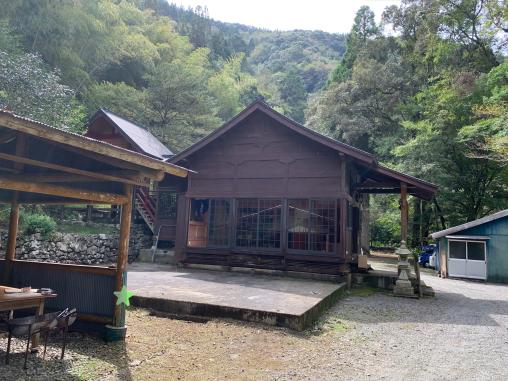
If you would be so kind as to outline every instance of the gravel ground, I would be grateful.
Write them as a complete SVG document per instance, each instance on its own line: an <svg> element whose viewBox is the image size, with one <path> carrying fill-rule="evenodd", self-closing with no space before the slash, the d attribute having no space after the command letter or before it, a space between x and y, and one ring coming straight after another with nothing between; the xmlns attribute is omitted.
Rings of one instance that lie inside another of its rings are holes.
<svg viewBox="0 0 508 381"><path fill-rule="evenodd" d="M425 282L436 289L437 297L420 300L394 298L389 294L368 289L356 289L327 312L314 328L303 333L253 324L216 319L203 323L167 319L149 315L149 311L138 309L128 311L128 343L106 344L99 340L76 334L71 339L64 363L53 358L59 354L59 343L53 342L49 348L50 360L43 361L40 356L31 355L28 373L22 370L22 342L17 342L11 366L0 365L0 380L7 380L282 380L508 380L508 286L439 278L423 274ZM3 362L4 340L0 340L0 362Z"/></svg>

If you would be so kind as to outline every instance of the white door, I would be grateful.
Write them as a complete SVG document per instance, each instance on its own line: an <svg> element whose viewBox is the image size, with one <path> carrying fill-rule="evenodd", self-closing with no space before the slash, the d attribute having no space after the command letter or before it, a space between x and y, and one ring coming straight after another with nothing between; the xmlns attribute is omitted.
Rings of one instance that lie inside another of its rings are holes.
<svg viewBox="0 0 508 381"><path fill-rule="evenodd" d="M458 240L449 239L448 244L448 270L449 276L464 277L478 279L486 279L486 246L484 241Z"/></svg>

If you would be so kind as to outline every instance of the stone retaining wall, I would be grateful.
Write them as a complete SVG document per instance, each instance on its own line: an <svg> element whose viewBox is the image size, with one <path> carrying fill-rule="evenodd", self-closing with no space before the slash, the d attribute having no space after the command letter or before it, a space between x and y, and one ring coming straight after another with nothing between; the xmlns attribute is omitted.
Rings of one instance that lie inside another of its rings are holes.
<svg viewBox="0 0 508 381"><path fill-rule="evenodd" d="M20 235L17 240L16 259L63 263L82 264L90 265L95 264L99 265L116 263L118 244L118 234L98 234L88 235L65 233L55 233L49 239L44 239L38 234L27 236ZM129 250L129 262L134 261L138 257L140 249L150 248L152 244L152 236L145 233L143 225L133 225L131 231ZM0 258L4 258L7 239L7 232L0 232Z"/></svg>

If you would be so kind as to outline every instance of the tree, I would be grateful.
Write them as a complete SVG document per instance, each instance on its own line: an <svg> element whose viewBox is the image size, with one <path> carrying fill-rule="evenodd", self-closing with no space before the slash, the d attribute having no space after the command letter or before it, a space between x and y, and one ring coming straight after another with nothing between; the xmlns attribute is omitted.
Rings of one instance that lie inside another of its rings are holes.
<svg viewBox="0 0 508 381"><path fill-rule="evenodd" d="M369 40L378 36L380 32L378 27L375 23L375 16L373 11L367 6L361 6L357 12L354 21L354 23L346 41L346 50L343 57L335 69L331 74L330 78L331 82L342 82L348 79L355 61L359 53L367 44Z"/></svg>
<svg viewBox="0 0 508 381"><path fill-rule="evenodd" d="M144 92L122 82L115 83L107 82L102 82L90 86L84 95L84 102L90 114L101 108L106 108L118 114L137 121L142 124L146 123L145 116L145 94Z"/></svg>
<svg viewBox="0 0 508 381"><path fill-rule="evenodd" d="M176 150L181 150L204 136L220 125L220 119L215 116L216 104L208 92L207 85L209 74L205 67L208 53L207 49L199 49L191 53L188 58L161 63L146 77L148 84L146 91L146 110L150 128L165 144Z"/></svg>
<svg viewBox="0 0 508 381"><path fill-rule="evenodd" d="M223 120L227 120L239 112L244 107L255 99L259 94L256 81L252 75L242 71L242 63L245 58L244 54L240 53L220 62L221 69L209 78L208 84L208 88L212 95L215 99L218 106L217 116Z"/></svg>
<svg viewBox="0 0 508 381"><path fill-rule="evenodd" d="M9 54L0 50L0 108L8 108L16 113L57 127L75 130L81 127L84 117L84 111L75 99L73 90L61 83L58 71L49 69L38 55L29 53L23 54Z"/></svg>
<svg viewBox="0 0 508 381"><path fill-rule="evenodd" d="M480 159L487 159L503 163L508 163L508 63L504 63L494 68L488 74L481 77L478 81L477 85L482 96L481 101L473 107L474 119L474 123L461 128L459 136L469 149L468 156Z"/></svg>

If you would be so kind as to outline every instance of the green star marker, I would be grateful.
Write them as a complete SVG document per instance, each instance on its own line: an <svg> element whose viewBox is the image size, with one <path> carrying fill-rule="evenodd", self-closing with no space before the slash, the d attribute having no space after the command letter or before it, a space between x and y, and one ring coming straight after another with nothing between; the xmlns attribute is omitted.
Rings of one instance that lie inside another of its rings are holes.
<svg viewBox="0 0 508 381"><path fill-rule="evenodd" d="M125 285L124 285L121 290L122 291L115 291L114 294L117 298L116 305L121 305L122 303L126 305L126 306L130 306L130 303L129 298L133 296L134 295L132 292L128 291Z"/></svg>

